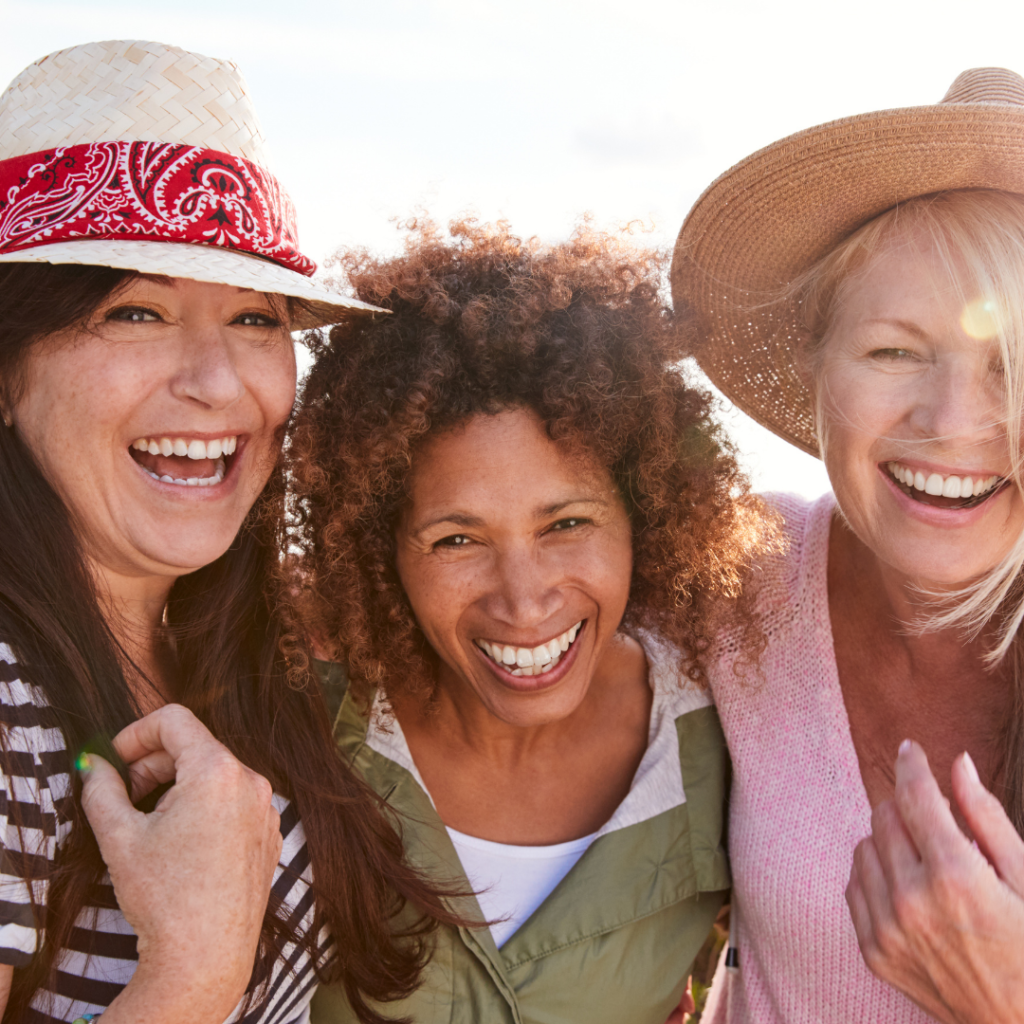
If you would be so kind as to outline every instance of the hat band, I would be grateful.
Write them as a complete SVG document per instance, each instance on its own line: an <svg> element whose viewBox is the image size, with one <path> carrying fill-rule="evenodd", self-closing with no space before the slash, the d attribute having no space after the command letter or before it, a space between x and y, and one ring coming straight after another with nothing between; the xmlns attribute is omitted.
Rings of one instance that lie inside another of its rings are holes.
<svg viewBox="0 0 1024 1024"><path fill-rule="evenodd" d="M290 199L273 176L250 161L222 152L188 145L151 142L105 142L63 147L0 161L0 253L14 252L45 244L78 239L154 240L212 245L263 257L309 277L316 271L316 263L299 253L294 210Z"/></svg>

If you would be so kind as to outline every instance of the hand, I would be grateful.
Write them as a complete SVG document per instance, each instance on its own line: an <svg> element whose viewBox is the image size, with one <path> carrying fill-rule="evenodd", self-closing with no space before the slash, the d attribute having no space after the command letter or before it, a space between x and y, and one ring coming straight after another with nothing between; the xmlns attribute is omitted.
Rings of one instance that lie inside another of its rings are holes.
<svg viewBox="0 0 1024 1024"><path fill-rule="evenodd" d="M163 781L176 781L149 815L135 809L116 770L101 758L90 755L81 799L111 877L119 906L138 936L139 965L133 980L103 1015L104 1022L209 1021L219 1024L231 1014L250 980L272 879L282 848L279 817L271 805L272 790L268 781L243 765L184 707L168 705L125 728L113 741L118 754L129 764L135 799Z"/></svg>
<svg viewBox="0 0 1024 1024"><path fill-rule="evenodd" d="M878 806L872 816L872 834L857 846L846 896L863 957L874 974L900 990L943 1024L992 1024L1024 1021L1024 978L1019 968L1024 945L1024 845L996 798L982 786L972 761L966 753L953 762L952 780L954 798L977 843L977 847L961 832L930 770L923 749L906 740L896 761L896 798Z"/></svg>
<svg viewBox="0 0 1024 1024"><path fill-rule="evenodd" d="M692 993L692 976L687 979L686 988L681 998L679 1006L673 1010L665 1024L683 1024L689 1015L694 1013L696 1008Z"/></svg>

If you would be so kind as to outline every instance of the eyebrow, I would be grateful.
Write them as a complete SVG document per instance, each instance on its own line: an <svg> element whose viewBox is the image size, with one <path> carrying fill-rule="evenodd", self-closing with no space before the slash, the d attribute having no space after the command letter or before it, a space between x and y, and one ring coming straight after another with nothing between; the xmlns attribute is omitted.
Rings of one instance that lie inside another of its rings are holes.
<svg viewBox="0 0 1024 1024"><path fill-rule="evenodd" d="M416 527L412 532L412 536L418 536L438 525L446 523L466 528L480 527L485 525L485 520L480 517L457 511L451 511L442 513ZM535 519L544 519L554 515L566 508L575 505L594 505L608 508L609 502L602 499L587 497L575 497L549 505L536 508L533 514Z"/></svg>
<svg viewBox="0 0 1024 1024"><path fill-rule="evenodd" d="M927 332L916 323L898 318L882 318L873 318L863 322L867 324L879 324L896 328L918 338L926 338Z"/></svg>

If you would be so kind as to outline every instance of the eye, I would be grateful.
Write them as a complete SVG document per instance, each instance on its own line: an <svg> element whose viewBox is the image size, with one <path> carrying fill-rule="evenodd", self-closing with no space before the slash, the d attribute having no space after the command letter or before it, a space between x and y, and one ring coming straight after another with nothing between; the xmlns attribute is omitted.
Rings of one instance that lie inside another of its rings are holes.
<svg viewBox="0 0 1024 1024"><path fill-rule="evenodd" d="M592 522L590 519L572 517L557 521L549 528L551 531L562 532L574 529Z"/></svg>
<svg viewBox="0 0 1024 1024"><path fill-rule="evenodd" d="M464 535L451 535L435 542L434 547L458 548L466 546L471 543L470 539Z"/></svg>
<svg viewBox="0 0 1024 1024"><path fill-rule="evenodd" d="M281 326L280 321L270 314L251 311L239 314L232 322L237 325L251 327L266 327L275 328Z"/></svg>
<svg viewBox="0 0 1024 1024"><path fill-rule="evenodd" d="M912 358L913 354L910 350L899 348L885 348L872 351L871 357L885 361L898 361Z"/></svg>
<svg viewBox="0 0 1024 1024"><path fill-rule="evenodd" d="M122 306L110 310L106 315L106 320L137 323L150 322L157 322L161 319L158 313L151 309L139 306Z"/></svg>

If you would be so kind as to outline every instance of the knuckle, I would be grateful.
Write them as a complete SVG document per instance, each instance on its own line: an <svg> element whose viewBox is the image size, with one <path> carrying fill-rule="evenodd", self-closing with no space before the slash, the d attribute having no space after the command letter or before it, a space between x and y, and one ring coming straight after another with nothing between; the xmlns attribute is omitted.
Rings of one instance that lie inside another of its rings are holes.
<svg viewBox="0 0 1024 1024"><path fill-rule="evenodd" d="M942 870L933 873L930 879L930 888L932 896L937 905L947 912L956 912L965 902L970 900L972 887L969 881L957 866L950 865L944 866Z"/></svg>
<svg viewBox="0 0 1024 1024"><path fill-rule="evenodd" d="M928 802L934 793L935 783L929 778L916 777L904 783L904 794L909 803L920 806Z"/></svg>
<svg viewBox="0 0 1024 1024"><path fill-rule="evenodd" d="M164 718L181 725L189 725L193 723L198 723L198 720L192 711L183 705L174 703L170 703L159 709L158 713Z"/></svg>
<svg viewBox="0 0 1024 1024"><path fill-rule="evenodd" d="M247 769L254 796L258 803L262 806L266 806L279 825L279 816L276 810L272 808L273 788L269 780L259 773Z"/></svg>
<svg viewBox="0 0 1024 1024"><path fill-rule="evenodd" d="M901 929L912 931L917 930L922 923L922 908L918 893L898 886L893 892L891 898L893 910L893 916Z"/></svg>

